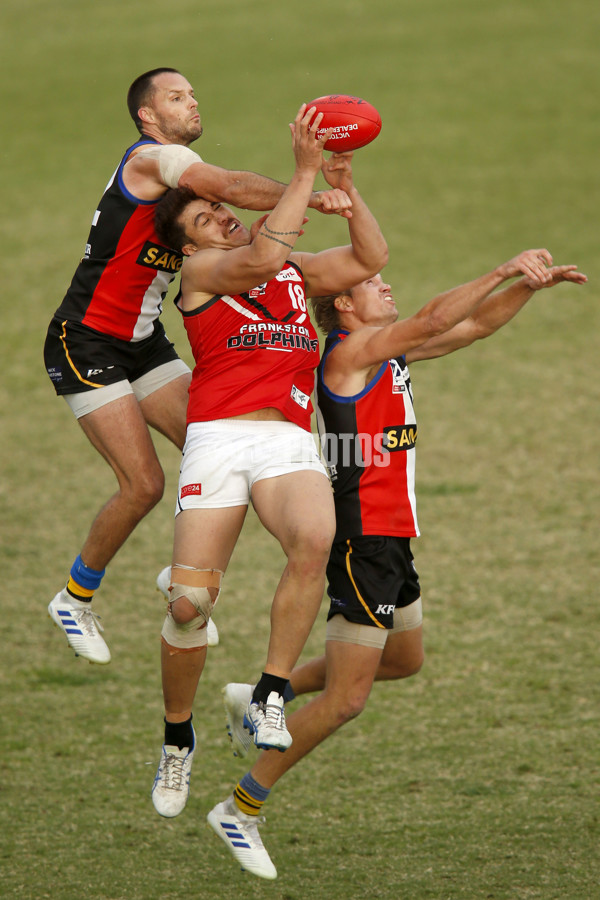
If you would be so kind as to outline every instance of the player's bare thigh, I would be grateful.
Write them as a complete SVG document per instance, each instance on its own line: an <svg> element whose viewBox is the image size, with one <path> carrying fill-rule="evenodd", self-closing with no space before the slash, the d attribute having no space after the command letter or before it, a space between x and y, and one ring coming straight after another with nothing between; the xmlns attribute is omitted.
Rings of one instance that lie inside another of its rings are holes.
<svg viewBox="0 0 600 900"><path fill-rule="evenodd" d="M124 478L129 481L143 482L160 474L162 481L162 472L146 422L138 402L133 394L127 394L94 410L78 419L80 426L92 444L111 466L119 478Z"/></svg>
<svg viewBox="0 0 600 900"><path fill-rule="evenodd" d="M116 470L123 452L117 452L116 443L119 436L125 439L125 443L133 441L133 449L144 452L147 458L154 459L158 468L158 462L147 427L151 425L171 440L181 449L185 441L187 401L191 374L185 363L178 359L156 367L132 383L125 380L92 390L63 396L91 442Z"/></svg>
<svg viewBox="0 0 600 900"><path fill-rule="evenodd" d="M415 628L403 631L389 632L381 658L380 668L377 677L378 681L408 677L419 671L424 661L423 634L423 627L420 625Z"/></svg>
<svg viewBox="0 0 600 900"><path fill-rule="evenodd" d="M175 526L172 565L194 569L215 569L225 573L243 524L247 509L246 505L217 508L194 508L182 511L175 517ZM186 597L180 597L172 607L180 622L190 621L198 613Z"/></svg>
<svg viewBox="0 0 600 900"><path fill-rule="evenodd" d="M175 519L173 554L172 564L200 569L215 568L225 572L242 528L248 505L239 505L220 508L194 508L181 511Z"/></svg>
<svg viewBox="0 0 600 900"><path fill-rule="evenodd" d="M294 473L285 474L255 482L252 489L252 501L258 516L267 530L277 538L286 554L305 546L320 554L328 554L335 531L335 515L331 488L328 478L317 470L302 470Z"/></svg>
<svg viewBox="0 0 600 900"><path fill-rule="evenodd" d="M147 423L165 436L181 449L185 443L186 433L186 419L188 400L188 390L191 379L191 373L187 372L170 381L140 400L140 407Z"/></svg>

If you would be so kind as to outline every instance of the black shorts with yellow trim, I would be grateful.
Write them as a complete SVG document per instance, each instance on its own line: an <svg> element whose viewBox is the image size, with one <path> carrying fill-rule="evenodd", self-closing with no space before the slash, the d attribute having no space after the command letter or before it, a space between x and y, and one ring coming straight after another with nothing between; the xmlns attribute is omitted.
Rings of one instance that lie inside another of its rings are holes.
<svg viewBox="0 0 600 900"><path fill-rule="evenodd" d="M154 324L154 334L137 342L128 342L97 331L84 325L55 316L49 325L44 348L44 360L48 374L58 395L71 394L102 387L126 380L131 383L159 366L180 358L166 335L162 324L158 319Z"/></svg>
<svg viewBox="0 0 600 900"><path fill-rule="evenodd" d="M382 536L358 536L351 539L335 542L332 547L327 568L328 592L330 599L329 619L341 613L348 621L388 629L393 628L394 609L405 607L417 600L421 594L418 574L414 566L409 538Z"/></svg>

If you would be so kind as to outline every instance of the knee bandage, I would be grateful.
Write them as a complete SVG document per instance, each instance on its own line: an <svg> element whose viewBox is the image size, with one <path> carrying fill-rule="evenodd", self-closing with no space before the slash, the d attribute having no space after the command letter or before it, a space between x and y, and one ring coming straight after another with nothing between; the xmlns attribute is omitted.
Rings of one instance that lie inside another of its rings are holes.
<svg viewBox="0 0 600 900"><path fill-rule="evenodd" d="M163 639L175 652L197 649L207 645L207 632L206 627L219 594L221 580L223 573L217 569L198 570L179 566L172 566L171 583L167 614L161 633ZM174 619L172 611L173 602L184 596L194 607L198 614L187 623L179 623Z"/></svg>

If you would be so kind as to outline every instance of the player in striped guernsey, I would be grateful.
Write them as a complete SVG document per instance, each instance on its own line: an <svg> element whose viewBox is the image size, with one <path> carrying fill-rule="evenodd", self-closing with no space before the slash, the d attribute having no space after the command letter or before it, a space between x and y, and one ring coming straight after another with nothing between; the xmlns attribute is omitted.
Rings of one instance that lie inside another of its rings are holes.
<svg viewBox="0 0 600 900"><path fill-rule="evenodd" d="M318 325L328 336L317 379L317 416L323 449L333 483L337 528L327 570L330 601L325 654L293 670L287 695L320 692L286 720L294 741L284 755L263 752L236 787L235 795L247 815L258 815L274 784L285 772L343 724L363 711L374 681L398 679L414 675L423 664L422 611L419 582L410 547L410 539L418 535L414 482L414 458L417 433L408 364L445 355L494 333L514 316L537 290L567 281L580 285L588 279L573 266L554 266L547 249L526 251L488 274L436 297L414 315L400 321L390 287L379 274L342 293L312 300ZM250 742L243 726L243 712L252 685L228 684L224 692L229 729L236 755L246 755ZM520 279L502 290L494 290L507 280L522 274ZM260 865L266 868L265 847L260 847Z"/></svg>
<svg viewBox="0 0 600 900"><path fill-rule="evenodd" d="M65 586L51 602L47 610L77 654L98 665L110 662L110 653L91 603L108 564L139 522L162 497L165 478L148 429L152 426L181 448L185 439L186 417L190 369L177 355L159 319L166 290L181 266L181 256L160 243L154 228L154 207L169 188L183 185L209 199L255 210L272 210L282 195L285 185L252 172L230 171L204 162L189 146L202 135L202 125L192 85L176 69L159 67L139 76L128 89L128 109L141 137L126 150L95 211L85 251L66 294L50 323L44 349L45 365L57 393L65 398L88 439L113 470L119 487L95 517ZM312 192L308 206L347 216L350 201L341 191ZM163 572L158 581L160 588L170 577ZM211 644L218 640L213 626Z"/></svg>

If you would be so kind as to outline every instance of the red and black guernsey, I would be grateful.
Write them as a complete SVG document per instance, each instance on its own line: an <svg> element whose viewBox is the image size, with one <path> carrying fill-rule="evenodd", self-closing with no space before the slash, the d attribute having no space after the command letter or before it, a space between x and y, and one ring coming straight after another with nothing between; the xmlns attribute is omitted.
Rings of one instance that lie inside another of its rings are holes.
<svg viewBox="0 0 600 900"><path fill-rule="evenodd" d="M217 295L196 310L183 311L184 322L196 364L194 369L189 392L188 423L232 417L268 407L277 408L290 421L309 431L312 408L310 396L314 388L315 369L319 361L319 343L307 311L303 277L299 268L289 260L278 275L246 293L230 295Z"/></svg>
<svg viewBox="0 0 600 900"><path fill-rule="evenodd" d="M408 367L403 356L382 363L377 373L359 394L347 397L338 395L329 390L323 380L324 365L328 356L349 332L338 330L328 335L317 375L317 419L323 455L331 476L334 493L337 527L335 541L344 540L361 535L381 535L414 538L419 534L416 512L415 483L415 448L417 429Z"/></svg>
<svg viewBox="0 0 600 900"><path fill-rule="evenodd" d="M77 322L97 331L132 343L148 337L153 333L155 322L162 310L162 304L169 285L181 268L181 255L159 244L154 228L154 212L157 201L142 201L129 192L123 182L123 168L131 153L139 146L158 143L152 139L144 138L128 148L105 190L94 216L84 256L77 268L67 293L55 315L71 322Z"/></svg>

